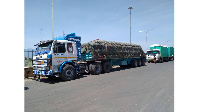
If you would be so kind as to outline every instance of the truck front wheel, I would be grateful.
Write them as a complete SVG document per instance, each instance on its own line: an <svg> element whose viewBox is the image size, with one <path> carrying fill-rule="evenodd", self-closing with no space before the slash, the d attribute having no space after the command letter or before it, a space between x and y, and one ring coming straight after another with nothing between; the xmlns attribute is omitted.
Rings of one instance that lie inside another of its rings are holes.
<svg viewBox="0 0 200 112"><path fill-rule="evenodd" d="M163 63L163 58L161 58L161 63Z"/></svg>
<svg viewBox="0 0 200 112"><path fill-rule="evenodd" d="M66 81L70 81L70 80L74 79L76 74L75 69L72 65L66 65L62 70L61 75L61 79Z"/></svg>

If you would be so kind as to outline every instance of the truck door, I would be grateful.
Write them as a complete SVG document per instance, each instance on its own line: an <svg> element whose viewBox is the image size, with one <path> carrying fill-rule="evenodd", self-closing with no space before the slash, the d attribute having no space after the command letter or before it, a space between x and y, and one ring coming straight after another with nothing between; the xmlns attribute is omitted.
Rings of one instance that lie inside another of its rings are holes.
<svg viewBox="0 0 200 112"><path fill-rule="evenodd" d="M56 72L57 72L59 67L63 62L67 61L66 50L67 52L66 47L66 42L55 41L53 47L52 59L53 71Z"/></svg>
<svg viewBox="0 0 200 112"><path fill-rule="evenodd" d="M53 71L55 72L58 71L59 66L63 63L67 61L77 60L77 53L76 46L75 42L65 41L61 41L57 40L59 41L55 41L53 47L54 45L53 49L52 58Z"/></svg>
<svg viewBox="0 0 200 112"><path fill-rule="evenodd" d="M66 49L67 47L66 53L68 60L77 60L77 53L76 44L73 42L70 42L66 43Z"/></svg>

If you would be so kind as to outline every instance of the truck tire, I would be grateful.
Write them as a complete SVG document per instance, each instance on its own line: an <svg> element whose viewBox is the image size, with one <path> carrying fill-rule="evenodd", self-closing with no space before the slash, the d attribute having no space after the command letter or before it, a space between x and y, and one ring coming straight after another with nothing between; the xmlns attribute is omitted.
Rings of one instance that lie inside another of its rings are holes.
<svg viewBox="0 0 200 112"><path fill-rule="evenodd" d="M137 67L138 65L138 61L136 60L134 60L134 67Z"/></svg>
<svg viewBox="0 0 200 112"><path fill-rule="evenodd" d="M76 73L75 68L71 65L66 65L62 70L61 75L61 79L65 81L69 81L74 79L76 75Z"/></svg>
<svg viewBox="0 0 200 112"><path fill-rule="evenodd" d="M92 74L93 74L92 66L94 65L90 64L89 67L89 73Z"/></svg>
<svg viewBox="0 0 200 112"><path fill-rule="evenodd" d="M170 61L168 60L170 59L166 58L166 62Z"/></svg>
<svg viewBox="0 0 200 112"><path fill-rule="evenodd" d="M163 63L163 58L161 58L161 63Z"/></svg>
<svg viewBox="0 0 200 112"><path fill-rule="evenodd" d="M110 63L108 62L103 63L103 67L102 65L103 70L101 70L105 73L109 73L110 71Z"/></svg>
<svg viewBox="0 0 200 112"><path fill-rule="evenodd" d="M100 63L94 63L92 66L92 73L93 71L92 75L99 75L101 73L102 69L102 67Z"/></svg>
<svg viewBox="0 0 200 112"><path fill-rule="evenodd" d="M133 60L131 60L131 64L130 65L131 67L135 67L135 61Z"/></svg>
<svg viewBox="0 0 200 112"><path fill-rule="evenodd" d="M161 57L158 62L161 63Z"/></svg>
<svg viewBox="0 0 200 112"><path fill-rule="evenodd" d="M141 64L141 66L145 66L145 62L144 59L142 59Z"/></svg>
<svg viewBox="0 0 200 112"><path fill-rule="evenodd" d="M138 60L138 67L141 67L141 60Z"/></svg>

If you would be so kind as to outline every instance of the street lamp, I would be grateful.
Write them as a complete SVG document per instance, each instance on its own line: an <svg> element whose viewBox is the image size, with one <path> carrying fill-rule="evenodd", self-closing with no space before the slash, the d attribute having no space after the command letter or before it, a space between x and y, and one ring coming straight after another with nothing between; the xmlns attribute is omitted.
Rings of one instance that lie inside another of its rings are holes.
<svg viewBox="0 0 200 112"><path fill-rule="evenodd" d="M131 6L127 9L130 9L130 44L131 42L131 9L133 9Z"/></svg>
<svg viewBox="0 0 200 112"><path fill-rule="evenodd" d="M150 29L146 31L138 31L141 32L145 32L146 34L146 44L147 42L147 33L152 30L154 29Z"/></svg>
<svg viewBox="0 0 200 112"><path fill-rule="evenodd" d="M52 1L52 41L54 39L54 35L53 28L53 0Z"/></svg>

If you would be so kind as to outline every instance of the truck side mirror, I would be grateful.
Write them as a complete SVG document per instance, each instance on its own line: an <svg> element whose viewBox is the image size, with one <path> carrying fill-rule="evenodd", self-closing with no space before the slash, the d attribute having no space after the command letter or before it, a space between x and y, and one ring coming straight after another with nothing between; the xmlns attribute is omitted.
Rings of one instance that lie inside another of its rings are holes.
<svg viewBox="0 0 200 112"><path fill-rule="evenodd" d="M56 44L54 44L53 51L55 54L57 52L57 48Z"/></svg>

